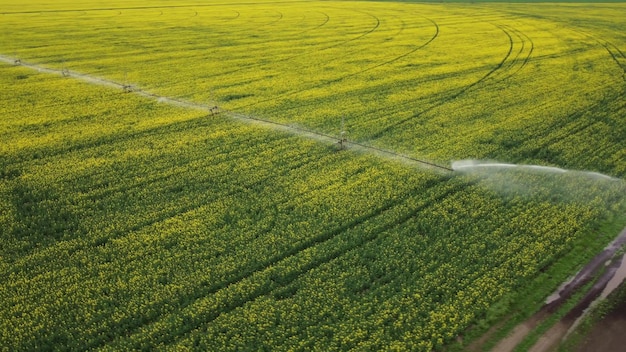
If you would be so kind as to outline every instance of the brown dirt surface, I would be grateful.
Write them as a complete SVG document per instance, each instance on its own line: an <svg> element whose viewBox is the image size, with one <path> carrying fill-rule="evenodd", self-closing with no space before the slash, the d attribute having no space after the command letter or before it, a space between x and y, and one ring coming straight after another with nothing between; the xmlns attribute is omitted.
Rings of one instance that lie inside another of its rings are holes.
<svg viewBox="0 0 626 352"><path fill-rule="evenodd" d="M545 333L529 351L530 352L540 352L551 351L558 346L562 339L568 331L570 324L562 322L558 322Z"/></svg>
<svg viewBox="0 0 626 352"><path fill-rule="evenodd" d="M626 350L626 301L623 301L594 326L576 352L590 352L603 351L607 352L622 351Z"/></svg>
<svg viewBox="0 0 626 352"><path fill-rule="evenodd" d="M546 315L544 312L540 311L532 317L515 327L513 331L505 338L499 341L498 344L490 351L499 352L508 352L513 351L516 347L539 323L545 319Z"/></svg>
<svg viewBox="0 0 626 352"><path fill-rule="evenodd" d="M485 333L478 339L474 341L466 347L466 352L479 352L484 350L484 346L504 325L510 318L510 316L507 316L494 325Z"/></svg>
<svg viewBox="0 0 626 352"><path fill-rule="evenodd" d="M572 280L560 289L557 296L544 305L540 310L531 317L514 328L508 336L501 340L491 351L500 352L513 351L522 340L545 319L556 311L569 297L593 278L607 263L614 256L616 251L626 243L626 229L624 229L614 241L582 268ZM613 261L611 267L587 293L583 299L555 326L544 334L532 348L534 352L551 350L558 345L563 336L567 333L568 329L590 304L594 300L599 296L615 273L622 262L621 258ZM593 349L589 351L626 351L626 334L623 333L624 339L619 342L624 343L621 348L616 350L608 349ZM482 340L480 345L471 347L481 347L485 343ZM622 329L626 327L626 320L623 325L619 325ZM623 310L626 314L626 303Z"/></svg>

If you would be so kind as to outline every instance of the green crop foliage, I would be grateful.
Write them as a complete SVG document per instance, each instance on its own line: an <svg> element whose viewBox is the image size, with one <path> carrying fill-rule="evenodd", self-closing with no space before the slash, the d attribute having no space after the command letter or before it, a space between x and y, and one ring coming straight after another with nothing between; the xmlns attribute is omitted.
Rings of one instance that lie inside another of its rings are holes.
<svg viewBox="0 0 626 352"><path fill-rule="evenodd" d="M626 146L626 55L626 7L622 4L448 4L313 1L301 2L259 2L106 1L68 0L56 2L30 1L0 4L0 284L0 350L360 350L441 350L477 327L494 306L506 316L511 295L523 293L556 263L573 271L587 258L563 264L564 254L585 247L590 257L617 234L600 231L609 219L620 219L626 207ZM343 117L348 140L447 165L458 159L481 159L600 172L613 177L533 168L505 167L463 173L439 171L361 148L342 150L301 130L338 137ZM274 122L283 127L235 117L230 112ZM125 93L105 81L132 85L135 92ZM209 114L198 105L218 105L225 113ZM69 72L66 77L36 67ZM174 104L163 96L190 104Z"/></svg>

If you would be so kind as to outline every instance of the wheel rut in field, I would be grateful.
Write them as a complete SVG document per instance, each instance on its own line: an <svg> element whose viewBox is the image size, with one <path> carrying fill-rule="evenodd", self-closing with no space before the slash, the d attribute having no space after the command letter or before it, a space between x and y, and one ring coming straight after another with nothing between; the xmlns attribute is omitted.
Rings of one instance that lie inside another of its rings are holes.
<svg viewBox="0 0 626 352"><path fill-rule="evenodd" d="M411 116L395 122L385 127L372 135L370 139L377 139L392 130L404 124L419 118L424 114L429 112L455 99L471 90L473 88L485 82L490 78L498 74L503 70L505 70L513 64L516 59L509 60L513 53L515 43L509 31L504 26L493 24L506 35L509 41L508 51L497 65L476 81L462 88L449 96L437 99L433 105Z"/></svg>
<svg viewBox="0 0 626 352"><path fill-rule="evenodd" d="M613 43L605 39L605 38L593 35L581 28L572 26L572 23L565 21L558 17L552 16L543 16L535 14L532 17L538 18L544 20L552 21L561 23L563 26L567 26L570 31L580 34L596 42L605 49L615 63L623 72L622 79L619 81L626 82L626 54ZM522 17L530 17L524 13L510 12L512 15Z"/></svg>
<svg viewBox="0 0 626 352"><path fill-rule="evenodd" d="M374 15L364 12L358 11L369 16L375 20L375 23L373 27L369 28L364 32L352 38L338 42L333 44L320 47L315 47L308 50L301 51L295 54L284 57L279 59L273 60L269 63L255 63L244 65L232 70L221 71L217 74L207 76L207 78L216 78L222 76L227 76L232 74L239 73L252 69L261 67L265 67L272 64L291 61L296 58L304 56L308 54L312 51L319 52L330 50L363 38L376 31L380 25L380 19ZM331 17L325 12L317 11L326 18L317 26L281 40L290 40L304 33L313 32L320 30L324 27L331 21ZM274 38L259 43L275 43L278 41Z"/></svg>
<svg viewBox="0 0 626 352"><path fill-rule="evenodd" d="M362 69L339 77L328 81L319 82L310 86L288 92L266 99L237 107L237 109L243 109L256 106L264 103L299 94L311 89L327 86L327 85L339 82L351 77L354 77L373 70L390 64L399 60L424 48L434 41L439 36L439 27L437 23L431 19L426 18L435 28L435 32L431 38L430 38L424 43L398 56L386 61ZM380 19L376 18L377 22L376 29L380 24ZM333 45L334 48L337 45Z"/></svg>
<svg viewBox="0 0 626 352"><path fill-rule="evenodd" d="M534 50L534 43L530 37L513 27L505 25L500 25L504 31L505 28L509 36L514 35L519 39L515 43L519 43L519 49L515 56L509 63L507 69L502 72L502 77L497 77L495 82L502 82L516 75L527 65L531 58ZM520 63L520 57L522 58Z"/></svg>
<svg viewBox="0 0 626 352"><path fill-rule="evenodd" d="M256 275L261 275L267 271L271 271L274 266L298 256L301 252L328 241L342 234L349 229L358 226L363 222L379 215L380 211L374 211L337 228L330 232L324 233L286 251L255 266L239 268L227 273L228 278L217 282L209 282L200 285L184 295L168 301L168 305L176 307L176 310L183 310L193 305L199 300L211 296L240 284ZM129 335L137 333L141 333L141 329L148 327L159 321L166 320L165 316L172 316L172 312L158 312L154 311L150 314L144 316L141 323L135 322L132 316L120 324L129 327L123 332ZM183 209L183 213L178 212L172 216L178 216L206 205L201 203L200 205ZM402 199L392 201L380 209L389 209L402 202ZM246 303L249 299L241 301L237 300L235 305L229 311ZM215 318L224 313L221 309L210 313ZM216 297L217 303L223 303L229 308L232 303L223 302ZM272 291L260 291L255 299ZM295 169L289 169L284 171L282 176L286 176ZM269 175L266 179L260 180L254 184L261 184L271 177ZM96 347L103 345L111 341L101 341ZM315 261L311 265L318 266L324 263ZM319 185L316 189L322 189L325 185ZM272 290L283 286L282 284L272 288ZM230 193L220 195L227 197ZM273 205L283 204L281 201ZM138 232L141 227L133 230ZM160 306L160 301L154 304ZM316 188L309 191L314 192ZM167 219L156 220L162 221ZM314 161L310 160L306 163Z"/></svg>
<svg viewBox="0 0 626 352"><path fill-rule="evenodd" d="M302 265L296 271L274 275L271 271L275 266L286 260L293 258L301 252L329 241L351 229L388 210L401 203L405 199L398 199L393 201L363 218L360 218L329 234L320 240L316 240L292 253L288 253L279 260L269 263L261 269L248 273L245 277L241 277L224 287L224 291L250 278L254 275L268 275L272 278L266 286L259 287L240 297L233 295L229 302L223 302L219 310L198 314L191 313L191 306L197 301L189 302L190 312L184 312L183 315L189 315L187 327L176 336L165 336L160 329L154 331L148 330L147 334L152 337L147 340L168 344L175 342L185 334L211 323L222 315L227 314L242 306L263 296L272 294L289 285L306 273L353 250L361 247L375 240L379 234L387 230L401 225L429 206L430 202L426 202L422 205L406 214L396 224L387 224L379 231L375 231L364 237L360 238L359 242L349 244L327 252ZM441 194L434 196L433 201L438 201L462 191L467 185L462 186L445 191ZM204 299L206 296L218 294L219 290L196 296L196 300ZM134 348L144 348L152 346L135 345ZM168 317L159 317L159 322Z"/></svg>
<svg viewBox="0 0 626 352"><path fill-rule="evenodd" d="M295 157L285 158L291 167L275 174L266 176L261 179L246 183L244 182L240 187L212 193L203 193L203 197L197 197L185 204L179 204L172 209L157 209L149 216L147 216L140 221L128 227L122 228L117 228L114 232L109 234L108 240L117 239L177 216L184 215L218 200L222 197L226 197L239 194L245 193L247 189L262 185L264 181L279 179L307 164L319 160L312 157L299 158ZM181 171L179 170L168 174L139 182L130 186L119 186L115 185L111 188L107 189L103 192L95 194L85 194L85 198L95 197L99 198L106 197L113 197L117 194L128 194L133 195L133 190L141 190L148 184L155 186L154 182L170 180L176 180ZM87 241L81 240L74 243L68 241L67 245L75 250L87 247L93 242L98 242L97 238ZM209 161L205 158L198 156L197 160L205 160L206 163L214 166L218 164L227 163L231 160L227 158L223 160ZM280 137L276 137L270 143L279 147L283 144ZM254 152L252 151L246 151L233 156L239 158L244 158ZM41 246L38 251L45 252L45 247ZM167 188L168 184L164 185L156 184L162 188ZM155 188L155 192L159 192L160 188ZM15 263L16 269L19 263ZM164 167L159 170L168 169ZM200 180L201 181L209 182L207 180ZM289 149L287 146L282 148Z"/></svg>
<svg viewBox="0 0 626 352"><path fill-rule="evenodd" d="M258 18L263 19L267 19L267 21L260 23L256 23L254 29L257 30L262 30L265 28L271 27L282 20L284 18L284 14L282 12L275 10L272 11L278 16L273 17L271 16L263 16L259 15ZM237 34L238 33L246 33L251 30L244 28L237 30L229 30L228 34L229 33ZM241 16L237 16L238 20ZM254 19L258 17L250 17Z"/></svg>
<svg viewBox="0 0 626 352"><path fill-rule="evenodd" d="M612 60L622 71L622 77L621 81L626 82L626 54L613 43L609 41L603 37L596 36L589 33L581 29L571 29L572 31L582 35L594 41L604 48L604 50L608 53Z"/></svg>
<svg viewBox="0 0 626 352"><path fill-rule="evenodd" d="M323 27L330 21L330 17L327 13L320 11L315 11L318 13L324 16L325 18L321 23L311 28L303 30L303 31L297 33L296 36L299 36L306 33L313 32Z"/></svg>

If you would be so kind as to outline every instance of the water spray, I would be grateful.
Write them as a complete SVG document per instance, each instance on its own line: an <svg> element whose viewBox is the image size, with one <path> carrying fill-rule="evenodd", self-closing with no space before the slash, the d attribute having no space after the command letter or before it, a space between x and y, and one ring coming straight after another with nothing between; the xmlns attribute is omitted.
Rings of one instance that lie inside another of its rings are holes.
<svg viewBox="0 0 626 352"><path fill-rule="evenodd" d="M488 162L484 162L473 160L462 160L452 162L452 170L460 172L469 172L481 169L517 169L525 171L537 171L543 173L561 174L574 173L586 176L590 178L602 179L614 181L619 180L610 176L596 172L590 171L580 171L568 170L558 167L535 165Z"/></svg>

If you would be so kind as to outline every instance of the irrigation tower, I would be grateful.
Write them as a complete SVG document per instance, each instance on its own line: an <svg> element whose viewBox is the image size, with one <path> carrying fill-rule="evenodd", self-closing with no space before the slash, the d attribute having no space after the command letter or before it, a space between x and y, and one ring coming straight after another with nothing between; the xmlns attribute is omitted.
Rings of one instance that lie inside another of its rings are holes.
<svg viewBox="0 0 626 352"><path fill-rule="evenodd" d="M340 138L338 143L339 145L340 150L342 150L346 148L347 144L347 140L345 128L345 121L343 116L342 115L341 123Z"/></svg>
<svg viewBox="0 0 626 352"><path fill-rule="evenodd" d="M124 92L129 93L133 91L132 86L128 83L127 72L126 70L124 74L124 79L123 88Z"/></svg>
<svg viewBox="0 0 626 352"><path fill-rule="evenodd" d="M61 71L63 76L66 77L68 77L70 74L69 70L67 68L65 62L67 61L63 60L62 67L62 71Z"/></svg>

